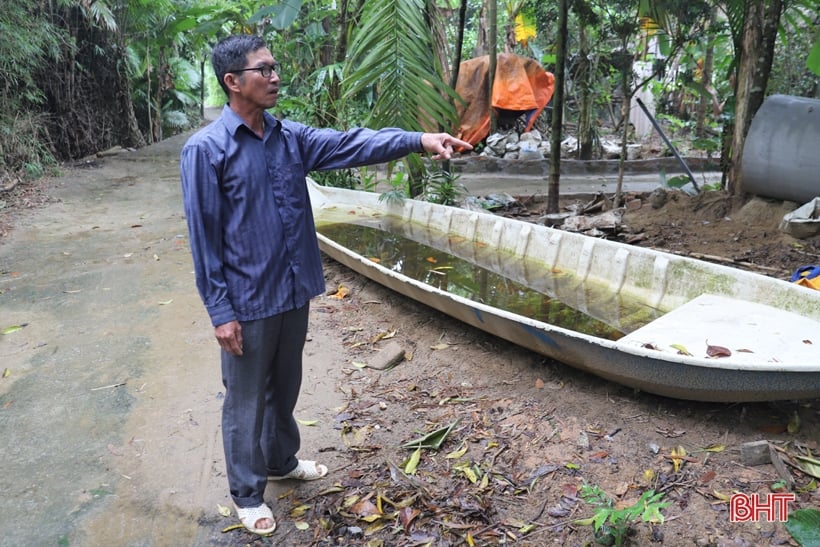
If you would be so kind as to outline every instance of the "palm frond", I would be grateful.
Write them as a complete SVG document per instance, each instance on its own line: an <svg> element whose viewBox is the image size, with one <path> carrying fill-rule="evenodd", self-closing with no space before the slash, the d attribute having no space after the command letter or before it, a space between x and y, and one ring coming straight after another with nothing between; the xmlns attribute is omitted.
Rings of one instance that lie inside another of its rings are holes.
<svg viewBox="0 0 820 547"><path fill-rule="evenodd" d="M453 126L456 116L450 98L455 96L454 92L443 80L434 50L431 29L425 17L425 4L423 0L372 0L367 4L352 42L345 72L344 95L349 97L376 89L376 99L366 125L381 127L396 126L411 130L432 130L431 124L449 128Z"/></svg>

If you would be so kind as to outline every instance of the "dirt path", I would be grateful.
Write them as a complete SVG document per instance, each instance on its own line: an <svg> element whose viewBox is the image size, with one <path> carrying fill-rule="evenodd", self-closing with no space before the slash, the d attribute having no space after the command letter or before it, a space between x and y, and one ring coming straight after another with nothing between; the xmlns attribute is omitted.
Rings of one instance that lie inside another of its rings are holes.
<svg viewBox="0 0 820 547"><path fill-rule="evenodd" d="M0 484L1 545L54 544L65 539L70 545L201 544L211 531L199 522L227 501L219 427L221 387L211 328L194 288L192 270L179 193L178 158L181 139L176 139L70 171L52 182L51 193L56 203L21 217L12 236L0 249L1 327L26 324L22 330L0 337L0 359L10 375L0 381L0 428L4 443ZM335 353L327 344L310 344L302 412L318 417L342 402L321 365ZM306 450L321 435L305 431Z"/></svg>
<svg viewBox="0 0 820 547"><path fill-rule="evenodd" d="M591 513L576 497L582 482L596 483L620 500L629 500L650 483L672 500L664 526L637 525L636 545L657 539L668 545L756 545L790 541L781 523L729 523L726 503L716 494L765 492L780 479L772 466L746 467L738 462L742 442L764 439L819 450L818 402L720 405L675 401L635 392L572 370L471 329L383 289L333 263L325 263L328 289L343 284L351 290L347 298L320 297L313 303L303 392L296 416L303 421L303 454L328 462L332 476L316 485L272 484L267 493L280 527L273 539L256 539L239 531L221 532L236 521L219 514L219 505L228 506L219 421L222 391L211 328L195 290L179 191L177 159L183 136L134 152L125 152L81 169L70 169L51 183L52 205L20 216L12 234L0 247L0 327L27 325L0 337L0 368L10 373L0 380L0 432L3 442L0 482L0 545L131 545L336 544L327 534L353 545L380 538L388 544L407 545L426 536L436 546L463 543L469 530L481 545L516 539L523 545L578 544L591 540L590 528L572 524L572 519ZM388 461L400 466L410 453L399 446L419 433L460 420L440 455L424 454L413 485L391 483ZM369 522L358 520L346 503L350 495L409 499L412 492L421 511L407 531L385 512ZM442 455L463 446L474 465L495 477L480 491ZM360 367L383 352L387 339L399 344L411 358L390 372ZM681 472L673 473L669 452L681 444L690 456ZM800 507L820 506L817 490L808 489L797 501ZM537 523L526 537L516 525L520 520ZM702 452L711 444L725 445L724 451ZM796 474L798 488L810 484L804 475ZM476 523L473 527L455 526L456 519ZM645 479L648 468L659 478ZM292 511L305 503L306 514Z"/></svg>

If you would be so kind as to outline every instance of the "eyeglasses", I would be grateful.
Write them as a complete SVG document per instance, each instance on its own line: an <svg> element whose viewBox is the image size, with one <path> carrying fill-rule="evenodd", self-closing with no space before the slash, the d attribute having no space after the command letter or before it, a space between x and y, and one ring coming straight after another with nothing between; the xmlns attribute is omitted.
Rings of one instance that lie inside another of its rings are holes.
<svg viewBox="0 0 820 547"><path fill-rule="evenodd" d="M238 73L248 71L259 71L263 78L270 78L274 71L278 75L281 71L281 66L279 62L274 62L273 64L269 65L266 64L261 66L239 69L230 71L233 73Z"/></svg>

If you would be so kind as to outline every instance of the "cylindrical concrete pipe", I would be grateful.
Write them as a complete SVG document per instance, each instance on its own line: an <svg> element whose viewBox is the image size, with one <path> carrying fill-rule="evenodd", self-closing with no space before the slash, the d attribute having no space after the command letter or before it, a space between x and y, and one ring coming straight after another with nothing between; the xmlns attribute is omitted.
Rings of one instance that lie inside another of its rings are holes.
<svg viewBox="0 0 820 547"><path fill-rule="evenodd" d="M803 204L820 195L820 100L786 95L773 95L766 98L753 119L744 145L742 161L743 190L757 195L791 201Z"/></svg>

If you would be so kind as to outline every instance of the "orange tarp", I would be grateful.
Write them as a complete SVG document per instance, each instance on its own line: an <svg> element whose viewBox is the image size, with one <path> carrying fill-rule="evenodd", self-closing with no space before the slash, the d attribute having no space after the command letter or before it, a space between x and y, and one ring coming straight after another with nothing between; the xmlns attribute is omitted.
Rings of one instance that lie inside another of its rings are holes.
<svg viewBox="0 0 820 547"><path fill-rule="evenodd" d="M492 98L492 106L497 110L519 112L527 118L527 131L531 130L536 119L553 95L555 80L553 74L545 71L538 62L533 59L513 54L498 54ZM456 90L466 104L457 104L460 126L455 132L460 138L475 145L488 136L490 122L488 93L489 55L461 62Z"/></svg>

